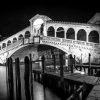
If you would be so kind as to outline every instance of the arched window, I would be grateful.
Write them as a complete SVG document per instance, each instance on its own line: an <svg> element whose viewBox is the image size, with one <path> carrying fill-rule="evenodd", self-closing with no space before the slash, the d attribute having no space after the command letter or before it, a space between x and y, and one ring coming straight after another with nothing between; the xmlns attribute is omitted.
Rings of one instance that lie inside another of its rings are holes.
<svg viewBox="0 0 100 100"><path fill-rule="evenodd" d="M66 36L67 39L75 39L75 32L73 28L69 28L67 31Z"/></svg>
<svg viewBox="0 0 100 100"><path fill-rule="evenodd" d="M25 34L25 38L29 38L31 35L29 31L26 31Z"/></svg>
<svg viewBox="0 0 100 100"><path fill-rule="evenodd" d="M64 38L64 32L65 34L63 27L59 27L56 32L56 37L63 38Z"/></svg>
<svg viewBox="0 0 100 100"><path fill-rule="evenodd" d="M94 30L90 32L88 38L89 42L99 43L99 33L95 30Z"/></svg>
<svg viewBox="0 0 100 100"><path fill-rule="evenodd" d="M47 36L55 37L55 31L54 27L50 26L47 31Z"/></svg>
<svg viewBox="0 0 100 100"><path fill-rule="evenodd" d="M3 43L2 45L2 49L6 47L6 43Z"/></svg>
<svg viewBox="0 0 100 100"><path fill-rule="evenodd" d="M17 37L13 38L13 43L17 42L17 38L15 38Z"/></svg>
<svg viewBox="0 0 100 100"><path fill-rule="evenodd" d="M86 41L86 31L84 29L80 29L77 34L77 40Z"/></svg>
<svg viewBox="0 0 100 100"><path fill-rule="evenodd" d="M22 40L24 38L22 34L20 34L18 38L18 40Z"/></svg>
<svg viewBox="0 0 100 100"><path fill-rule="evenodd" d="M7 42L7 46L11 45L11 41L10 40Z"/></svg>

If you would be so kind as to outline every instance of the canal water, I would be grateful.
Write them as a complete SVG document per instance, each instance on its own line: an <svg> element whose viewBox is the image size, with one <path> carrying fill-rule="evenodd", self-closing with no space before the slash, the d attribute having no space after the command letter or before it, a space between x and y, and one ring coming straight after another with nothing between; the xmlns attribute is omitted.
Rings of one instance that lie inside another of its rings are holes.
<svg viewBox="0 0 100 100"><path fill-rule="evenodd" d="M46 88L41 84L35 81L33 81L33 94L34 100L63 100L55 94L48 88L46 86ZM0 66L0 100L8 100L7 84L7 82L6 79L7 81L6 74L6 67L4 66ZM26 100L25 92L24 83L24 77L23 79L24 75L24 68L22 64L20 68L21 80L21 92L22 100ZM13 97L16 98L16 96ZM14 92L15 94L15 91Z"/></svg>

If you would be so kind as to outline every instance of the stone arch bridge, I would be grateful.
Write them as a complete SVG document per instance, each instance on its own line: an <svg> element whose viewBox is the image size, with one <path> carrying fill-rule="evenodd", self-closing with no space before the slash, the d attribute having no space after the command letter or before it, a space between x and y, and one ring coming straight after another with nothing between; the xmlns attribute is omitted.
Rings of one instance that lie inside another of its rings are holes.
<svg viewBox="0 0 100 100"><path fill-rule="evenodd" d="M18 57L22 59L20 60L23 60L24 56L27 55L31 54L34 55L32 59L34 60L38 59L39 54L38 47L39 45L43 45L45 48L45 45L47 45L61 50L65 52L65 53L67 57L70 53L71 54L76 56L76 60L82 60L83 63L87 63L88 61L88 55L90 52L91 56L91 62L95 63L99 63L99 59L100 57L99 52L100 34L100 26L94 23L96 23L95 15L88 23L80 23L68 22L54 21L50 18L44 15L40 15L38 14L29 20L30 22L30 26L29 26L17 33L4 40L0 42L0 63L2 64L6 62L6 58L8 58L12 56L14 58Z"/></svg>

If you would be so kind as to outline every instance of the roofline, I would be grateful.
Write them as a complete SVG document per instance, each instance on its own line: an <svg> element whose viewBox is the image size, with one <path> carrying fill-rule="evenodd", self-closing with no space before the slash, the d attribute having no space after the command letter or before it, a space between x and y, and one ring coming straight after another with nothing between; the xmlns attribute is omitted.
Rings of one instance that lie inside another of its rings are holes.
<svg viewBox="0 0 100 100"><path fill-rule="evenodd" d="M70 22L58 21L49 20L49 21L46 22L49 23L56 23L67 24L80 25L88 26L99 27L100 29L100 26L98 25L91 24L87 23L83 23L75 22Z"/></svg>

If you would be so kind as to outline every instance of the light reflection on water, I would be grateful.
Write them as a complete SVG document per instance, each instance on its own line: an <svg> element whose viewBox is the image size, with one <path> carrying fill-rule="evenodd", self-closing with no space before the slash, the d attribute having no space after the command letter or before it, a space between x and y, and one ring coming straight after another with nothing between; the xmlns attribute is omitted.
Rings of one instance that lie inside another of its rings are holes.
<svg viewBox="0 0 100 100"><path fill-rule="evenodd" d="M33 89L34 93L33 91L34 100L62 100L54 94L50 89L42 87L44 86L39 83L34 81L33 84ZM6 67L2 66L0 66L0 100L8 100L7 97L7 91L6 76ZM25 100L25 93L24 86L24 82L22 82L23 81L25 80L23 80L21 81L22 90L21 88L22 94L22 100ZM23 71L24 73L23 68L22 66L20 72L21 70L21 77L23 77Z"/></svg>
<svg viewBox="0 0 100 100"><path fill-rule="evenodd" d="M34 82L34 100L62 100L53 93L52 94L52 90L51 92L50 89L42 87L44 86L36 82Z"/></svg>
<svg viewBox="0 0 100 100"><path fill-rule="evenodd" d="M6 79L6 67L2 66L0 66L0 100L7 100L7 92Z"/></svg>

